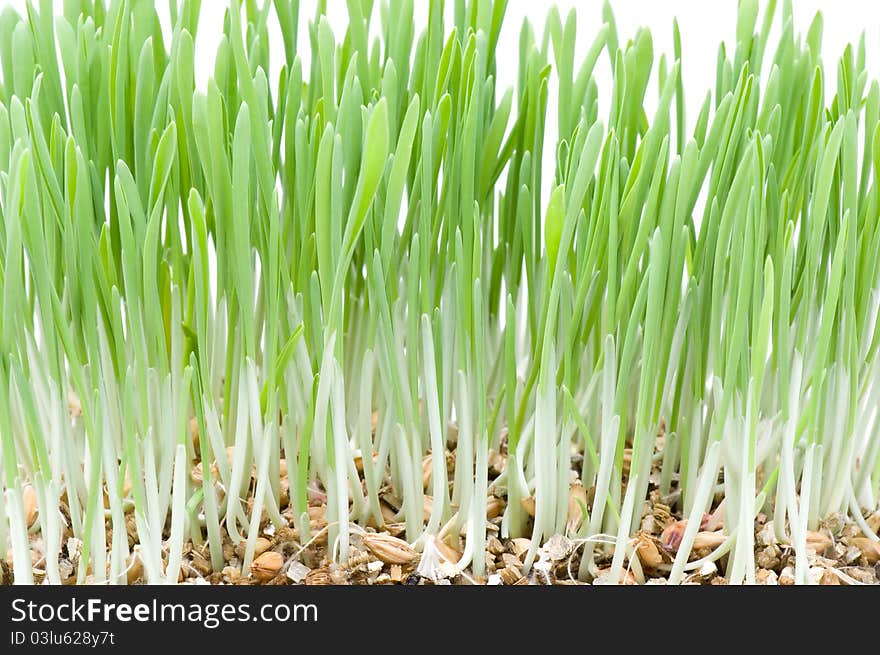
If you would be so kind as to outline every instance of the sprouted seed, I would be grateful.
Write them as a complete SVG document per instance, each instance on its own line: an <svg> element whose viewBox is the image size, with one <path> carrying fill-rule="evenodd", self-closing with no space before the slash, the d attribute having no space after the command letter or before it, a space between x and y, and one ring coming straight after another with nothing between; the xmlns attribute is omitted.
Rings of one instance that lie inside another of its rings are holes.
<svg viewBox="0 0 880 655"><path fill-rule="evenodd" d="M862 551L876 561L880 475L880 84L867 74L865 40L823 64L821 14L804 36L795 33L792 2L740 0L734 45L718 50L717 78L690 127L684 116L685 91L680 72L688 41L674 26L675 51L658 57L647 28L624 38L606 4L596 35L578 34L576 16L549 9L543 35L523 23L517 53L498 52L506 1L456 0L451 24L439 0L430 1L426 24L415 24L413 0L349 1L346 31L335 34L323 9L305 19L298 1L229 2L211 78L197 88L194 69L200 1L173 0L169 32L149 2L65 2L63 11L44 0L0 12L0 547L16 583L175 583L195 566L185 554L199 548L198 570L270 582L307 549L321 546L336 566L374 554L395 580L411 580L426 549L422 571L479 583L506 566L486 551L500 540L513 544L501 582L519 583L534 566L550 582L557 564L581 581L642 582L656 573L675 585L695 571L717 570L732 584L756 582L756 522L791 554L785 578L810 584L813 555L826 548L822 519L839 515L857 526ZM338 573L296 565L294 579L337 581ZM557 563L548 544L561 534L575 545ZM298 543L283 554L272 545L292 529ZM599 88L595 71L610 61L613 84ZM500 68L516 71L515 88L498 87ZM269 50L284 49L281 70L269 68ZM574 56L578 38L591 43L583 58ZM307 21L307 42L297 42L299 22ZM282 42L269 37L275 20Z"/></svg>

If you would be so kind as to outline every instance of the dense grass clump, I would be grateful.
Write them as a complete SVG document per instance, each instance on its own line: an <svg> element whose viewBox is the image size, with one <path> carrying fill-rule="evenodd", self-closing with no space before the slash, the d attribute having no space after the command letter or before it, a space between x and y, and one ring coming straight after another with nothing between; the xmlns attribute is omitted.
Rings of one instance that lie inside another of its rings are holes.
<svg viewBox="0 0 880 655"><path fill-rule="evenodd" d="M525 21L519 33L519 59L497 50L507 1L431 1L426 25L415 25L413 0L349 0L346 32L334 35L321 3L298 44L299 0L229 2L212 78L203 89L194 84L199 0L171 1L171 29L163 30L153 3L131 0L67 1L61 13L43 0L0 14L0 552L10 552L16 582L126 582L136 554L146 582L177 581L189 546L201 550L215 573L230 564L224 545L239 546L234 566L249 575L261 533L291 527L301 545L324 533L329 558L344 565L367 531L394 532L416 552L446 553L447 575L486 578L487 526L504 538L529 537L523 568L546 562L545 541L563 532L576 548L581 580L619 580L623 570L655 567L671 583L715 560L731 583L755 581L755 521L793 554L796 582L809 583L816 530L827 515L844 515L874 548L880 475L880 166L880 84L867 76L864 39L830 67L820 60L821 15L803 37L794 33L792 5L741 0L734 47L718 49L716 82L687 129L678 26L673 54L657 57L647 29L622 42L609 6L596 36L577 34L575 17L550 10L543 35ZM661 504L675 522L659 541L644 524ZM497 69L518 67L515 89L496 88ZM610 63L613 85L600 89L595 72ZM663 561L645 561L657 540L669 550ZM283 67L270 71L269 50L283 48ZM594 38L583 60L574 57L578 38ZM269 43L270 22L279 22L283 41ZM693 547L709 531L717 537L708 550ZM775 21L782 21L778 43L767 43Z"/></svg>

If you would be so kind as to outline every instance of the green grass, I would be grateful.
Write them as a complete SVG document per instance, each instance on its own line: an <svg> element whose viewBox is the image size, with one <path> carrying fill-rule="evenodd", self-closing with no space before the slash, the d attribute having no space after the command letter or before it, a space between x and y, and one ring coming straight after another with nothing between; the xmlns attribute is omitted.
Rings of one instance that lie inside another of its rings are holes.
<svg viewBox="0 0 880 655"><path fill-rule="evenodd" d="M517 64L496 52L507 2L455 1L449 25L440 2L431 2L426 25L413 24L413 0L349 0L347 31L335 35L326 16L301 17L298 0L230 2L211 80L197 90L194 69L200 1L170 2L172 29L164 33L152 2L65 1L62 14L43 0L0 14L0 517L0 553L11 549L16 583L34 582L28 533L42 535L41 577L60 584L59 558L71 535L81 542L76 581L124 583L131 558L125 523L133 515L146 582L177 581L184 544L206 545L214 571L224 568L223 539L246 543L241 572L248 574L262 524L293 525L306 543L310 496L323 490L332 555L345 563L358 526L383 527L383 484L400 498L404 538L420 550L438 533L466 535L458 570L484 579L487 495L506 497L501 534L532 538L526 569L549 537L567 531L572 454L583 457L578 473L592 500L571 536L582 549L580 578L599 575L593 554L614 552L608 580L635 565L630 539L639 529L648 492L657 489L689 523L667 577L674 584L706 561L690 557L701 518L723 495L725 543L713 552L731 583L755 581L755 517L766 513L779 541L794 548L798 583L810 582L807 536L827 514L846 513L876 542L862 512L876 510L880 488L880 257L880 84L868 76L864 38L832 64L821 60L821 15L804 36L795 34L791 3L741 1L733 46L719 48L715 83L688 133L681 71L682 35L674 24L674 53L657 56L649 30L619 36L609 5L596 35L577 35L575 16L549 11L544 35L522 23ZM456 433L454 468L435 455L424 487L422 460L443 450ZM517 67L514 89L495 88L497 70ZM502 475L489 480L489 453L507 453ZM595 73L609 56L614 84L599 89ZM39 513L30 527L24 495L35 490ZM194 463L214 463L217 475L190 476ZM281 48L284 65L271 71L269 52ZM574 57L578 38L592 43L582 61ZM308 42L296 42L299 21L308 21ZM282 43L268 38L272 20L281 24ZM778 42L767 42L772 25L782 23ZM599 116L599 97L610 99L607 115ZM534 520L520 501L534 498ZM297 53L311 52L307 71Z"/></svg>

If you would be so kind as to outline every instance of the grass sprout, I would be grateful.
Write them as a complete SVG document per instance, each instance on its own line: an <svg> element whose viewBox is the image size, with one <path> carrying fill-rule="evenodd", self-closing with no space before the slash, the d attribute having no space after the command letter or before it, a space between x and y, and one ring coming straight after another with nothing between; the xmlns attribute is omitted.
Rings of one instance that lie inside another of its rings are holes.
<svg viewBox="0 0 880 655"><path fill-rule="evenodd" d="M833 517L844 517L874 544L880 490L880 84L869 76L864 38L831 62L821 59L822 17L797 35L791 2L740 0L734 42L718 49L716 83L689 124L682 77L687 42L674 23L674 52L658 56L648 29L620 36L608 4L595 35L577 34L577 16L549 8L543 34L524 21L515 53L498 50L507 1L456 0L452 13L430 0L425 24L415 25L413 0L349 1L345 33L334 33L322 1L313 17L301 16L299 0L228 3L212 75L202 88L195 79L200 1L173 0L169 30L149 2L28 0L23 15L7 6L0 14L0 545L16 583L177 583L196 548L216 574L231 565L248 577L266 534L293 528L300 552L327 537L327 557L344 566L357 554L364 530L391 530L452 576L479 583L497 570L488 539L529 539L522 572L539 561L548 580L547 540L567 532L578 552L561 561L569 576L583 580L645 580L652 566L633 540L660 504L681 520L678 541L658 570L674 585L713 561L731 584L756 583L756 520L791 555L796 583L814 583L815 533ZM699 548L705 515L713 514L721 541ZM500 68L516 72L514 88L498 88ZM599 88L596 71L610 64L612 85ZM281 48L283 65L271 70L269 52ZM848 569L832 575L856 583Z"/></svg>

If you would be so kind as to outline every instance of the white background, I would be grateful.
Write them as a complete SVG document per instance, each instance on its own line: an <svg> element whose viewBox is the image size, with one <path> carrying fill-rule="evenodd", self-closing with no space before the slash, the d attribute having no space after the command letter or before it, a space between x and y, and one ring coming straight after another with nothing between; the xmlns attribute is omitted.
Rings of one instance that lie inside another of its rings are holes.
<svg viewBox="0 0 880 655"><path fill-rule="evenodd" d="M682 68L690 116L698 111L706 90L713 86L718 45L725 40L730 56L734 39L737 9L736 0L613 0L612 4L622 45L642 26L650 28L655 46L655 70L661 53L672 56L672 19L677 16L682 34L683 54ZM826 64L828 99L833 92L836 62L847 42L856 44L862 32L866 33L869 67L873 76L877 74L880 54L880 2L864 0L793 0L797 32L805 33L815 13L821 9L825 23L823 51ZM515 79L519 28L525 18L531 21L539 38L543 30L544 19L552 3L527 0L509 0L499 51L499 89L511 85ZM229 3L222 0L203 0L196 49L196 67L199 86L203 86L212 68L224 12ZM576 64L591 43L601 25L602 0L560 0L556 3L564 20L570 9L577 7L578 31ZM309 58L306 22L314 16L315 0L302 0L300 15L300 56L306 64ZM328 0L328 15L337 38L341 40L347 21L347 13L345 0ZM272 58L270 79L276 78L283 54L277 23L272 22L275 33L270 35ZM601 96L607 99L604 82L611 78L609 59L603 53L596 71ZM416 0L416 25L422 27L426 23L427 0ZM777 15L766 58L771 58L779 28L782 0L778 0ZM26 0L0 0L0 10L9 5L23 13ZM157 8L167 27L168 5L167 0L156 0ZM385 0L376 0L373 21L374 32L379 25L378 4ZM453 0L446 0L450 24ZM55 0L59 13L63 2ZM763 12L767 3L761 2Z"/></svg>

